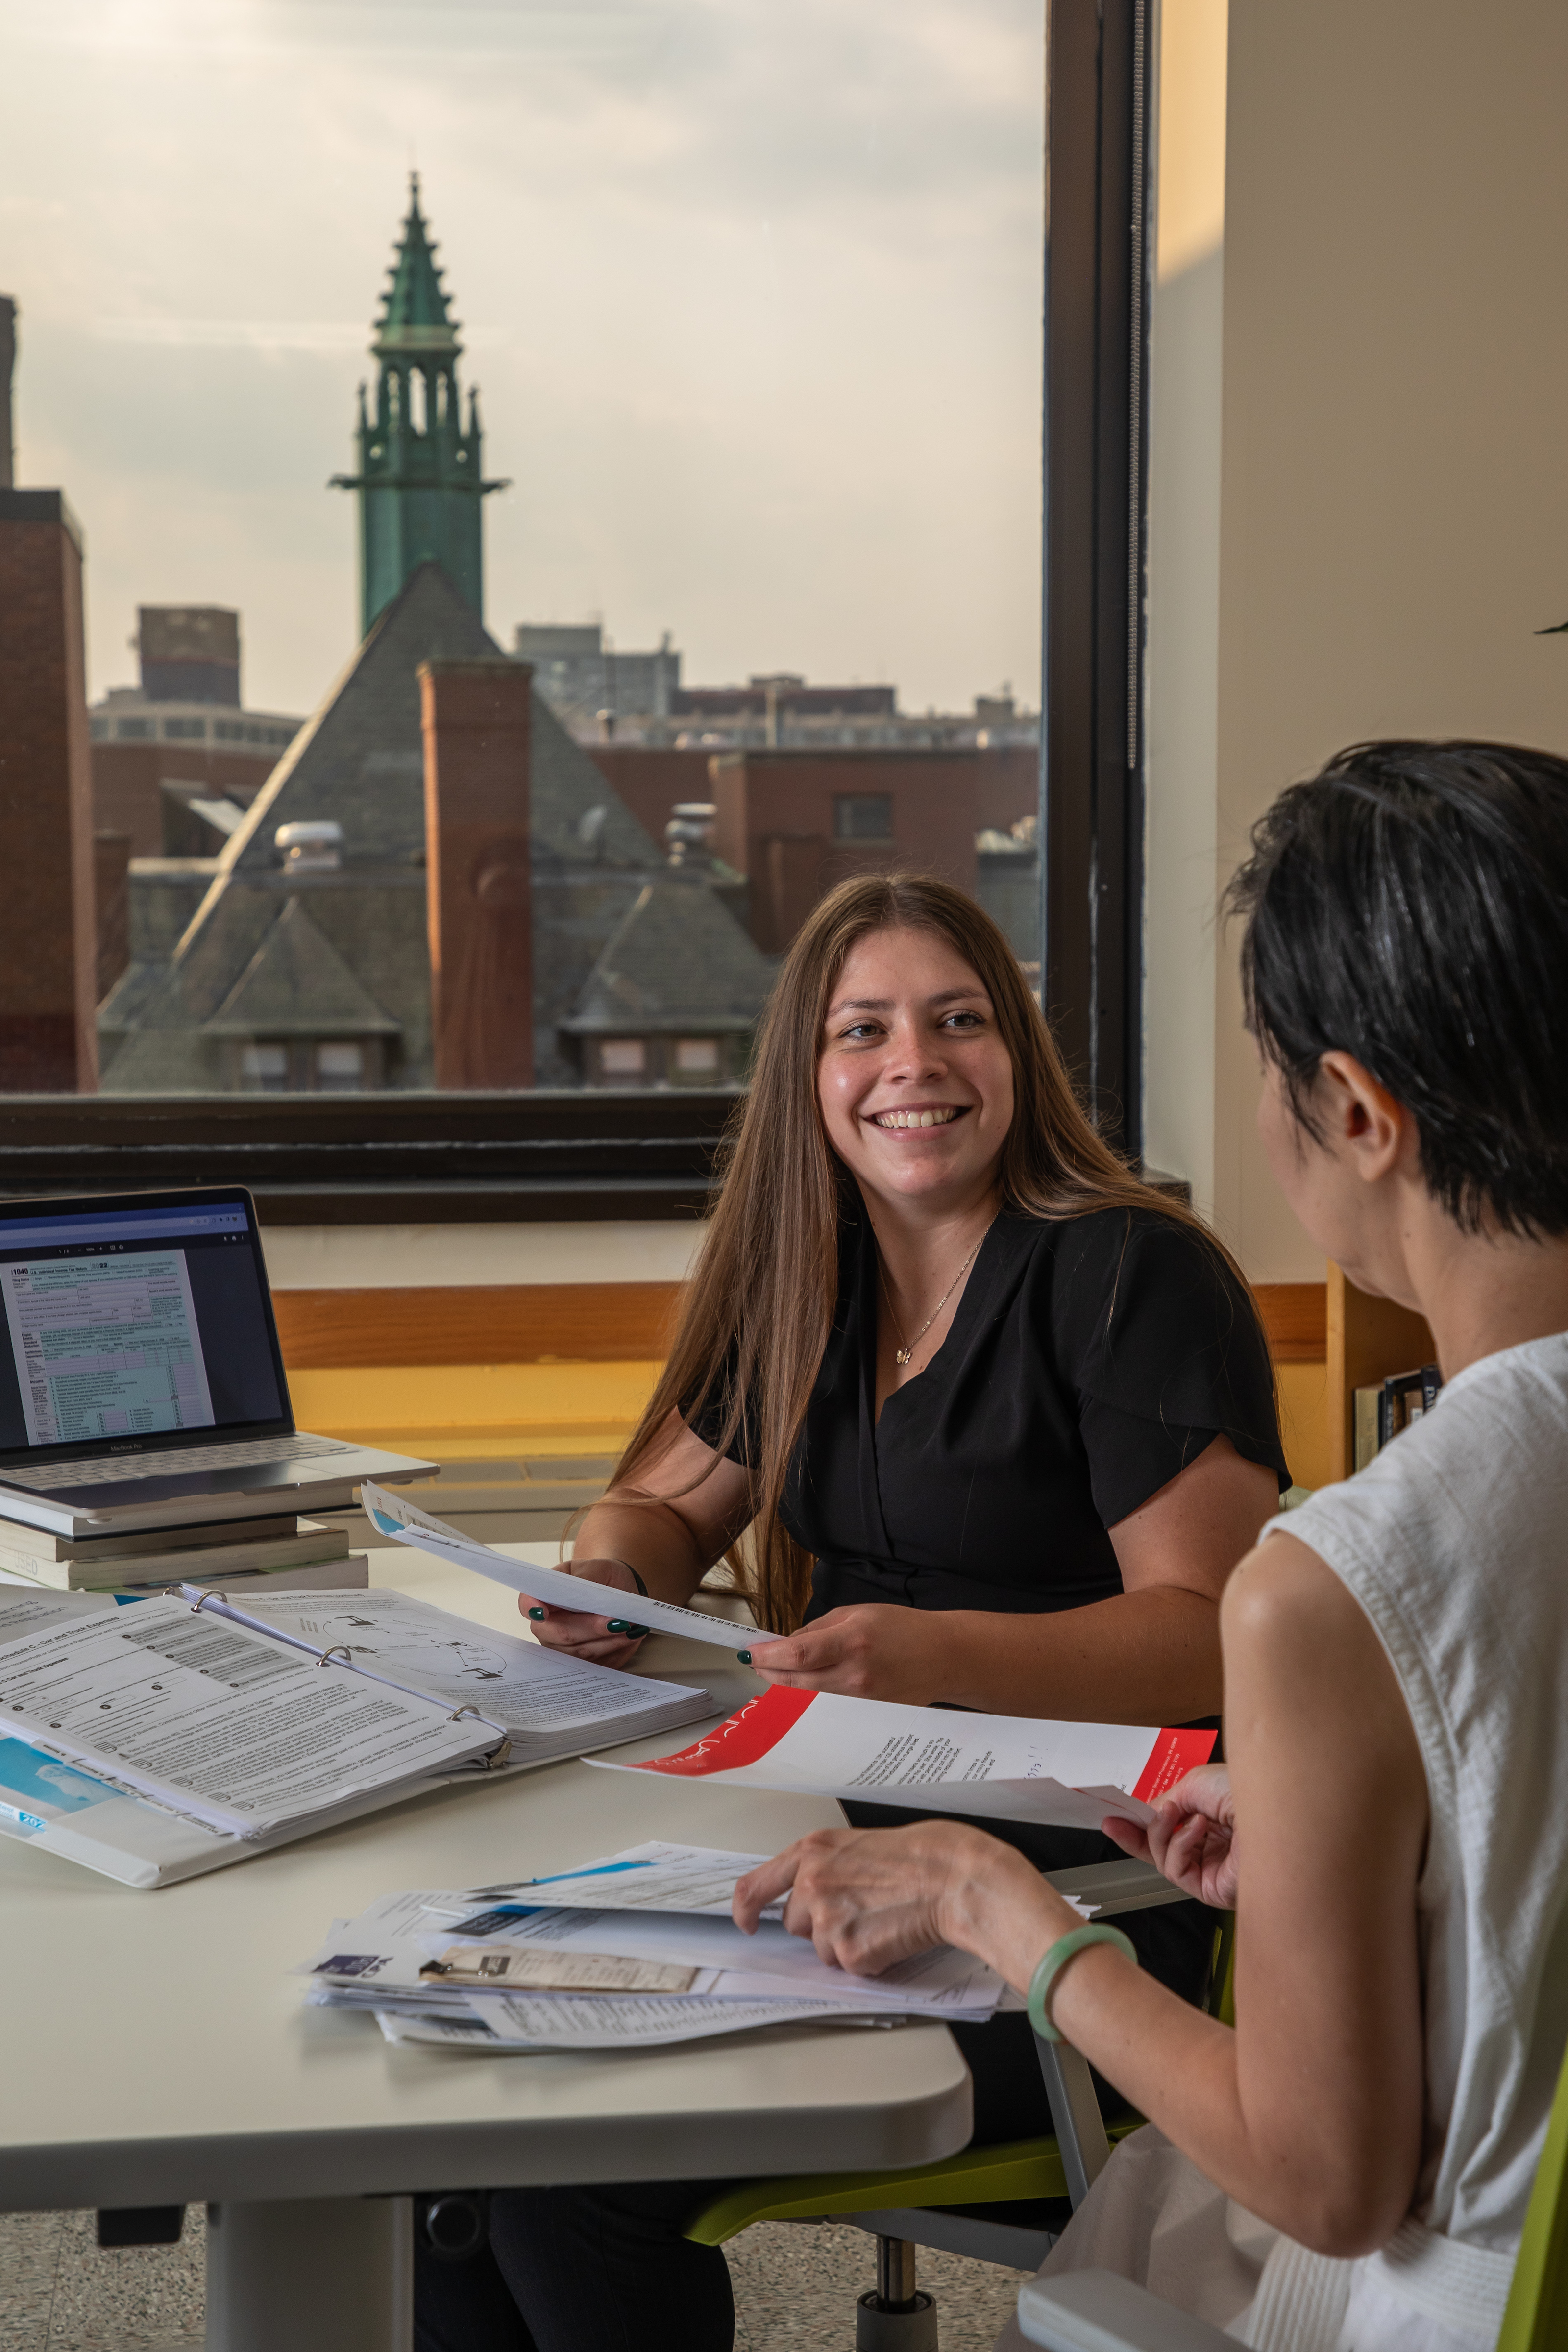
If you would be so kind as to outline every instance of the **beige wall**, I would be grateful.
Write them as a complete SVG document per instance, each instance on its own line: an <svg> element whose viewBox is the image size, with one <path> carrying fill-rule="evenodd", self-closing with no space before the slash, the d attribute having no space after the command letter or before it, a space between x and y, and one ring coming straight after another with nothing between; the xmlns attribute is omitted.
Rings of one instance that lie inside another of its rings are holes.
<svg viewBox="0 0 1568 2352"><path fill-rule="evenodd" d="M1218 880L1244 850L1247 828L1277 790L1344 742L1375 733L1485 733L1568 747L1568 639L1532 633L1568 617L1568 9L1553 0L1233 0L1229 8L1213 826ZM1176 691L1158 664L1183 621L1168 608L1199 570L1189 522L1183 573L1154 529L1178 498L1171 476L1210 467L1214 420L1189 368L1184 411L1155 352L1152 455L1149 1005L1151 1157L1173 1166L1176 1143L1192 1154L1194 1180L1254 1280L1312 1279L1322 1267L1274 1192L1252 1135L1257 1081L1227 950L1215 959L1212 1020L1185 1024L1213 935L1192 879L1202 851L1198 739L1171 740ZM1210 0L1164 0L1163 53L1182 30L1206 16Z"/></svg>
<svg viewBox="0 0 1568 2352"><path fill-rule="evenodd" d="M374 1226L272 1226L264 1229L262 1242L273 1289L437 1287L496 1285L664 1282L685 1279L706 1230L694 1218L683 1220Z"/></svg>
<svg viewBox="0 0 1568 2352"><path fill-rule="evenodd" d="M1145 1010L1145 1151L1149 1162L1187 1177L1199 1207L1212 1214L1215 1194L1215 927L1224 258L1226 0L1164 0L1160 20L1154 139L1158 203L1150 350L1151 427L1149 550L1147 899L1145 957L1150 981Z"/></svg>

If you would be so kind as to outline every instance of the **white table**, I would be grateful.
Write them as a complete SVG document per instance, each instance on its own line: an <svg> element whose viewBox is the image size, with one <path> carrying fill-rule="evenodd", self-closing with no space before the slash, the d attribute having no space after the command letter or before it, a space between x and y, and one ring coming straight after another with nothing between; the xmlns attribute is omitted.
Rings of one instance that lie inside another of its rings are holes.
<svg viewBox="0 0 1568 2352"><path fill-rule="evenodd" d="M0 2210L211 2202L219 2208L208 2242L208 2347L225 2352L394 2352L407 2342L409 2191L438 2188L712 2177L915 2164L956 2151L971 2133L970 2077L945 2028L908 2023L896 2032L794 2029L660 2051L495 2056L386 2046L371 2017L304 2008L302 1980L287 1971L317 1946L333 1915L355 1914L378 1893L416 1885L474 1885L547 1872L654 1835L759 1852L841 1818L826 1801L599 1775L573 1760L485 1787L445 1790L252 1861L156 1894L132 1891L16 1843L0 1844L8 1994L0 2025ZM518 1627L514 1596L419 1554L373 1552L372 1578L496 1626ZM646 1671L709 1685L731 1706L757 1684L720 1649L659 1636L647 1644ZM658 1753L668 1734L625 1752Z"/></svg>

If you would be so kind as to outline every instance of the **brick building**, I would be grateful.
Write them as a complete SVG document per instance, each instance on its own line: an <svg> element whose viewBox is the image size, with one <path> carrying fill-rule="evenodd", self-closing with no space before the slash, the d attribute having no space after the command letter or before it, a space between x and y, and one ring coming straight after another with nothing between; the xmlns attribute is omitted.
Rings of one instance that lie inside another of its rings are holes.
<svg viewBox="0 0 1568 2352"><path fill-rule="evenodd" d="M93 1092L98 1082L94 1011L97 991L94 850L84 661L81 533L58 490L0 488L0 836L5 843L8 919L0 929L0 1092Z"/></svg>
<svg viewBox="0 0 1568 2352"><path fill-rule="evenodd" d="M230 609L210 606L142 607L138 609L139 685L111 689L89 712L94 819L100 828L129 835L132 857L141 858L216 853L266 782L301 725L299 719L242 708L239 615ZM210 802L213 813L193 831L187 813L198 803Z"/></svg>
<svg viewBox="0 0 1568 2352"><path fill-rule="evenodd" d="M130 868L131 964L100 1011L106 1092L331 1091L522 1083L531 1067L533 1085L690 1083L697 1048L710 1084L741 1067L772 971L718 891L676 870L540 698L527 705L527 667L507 660L440 566L426 563L403 586L216 858L136 859ZM482 724L464 704L477 693Z"/></svg>
<svg viewBox="0 0 1568 2352"><path fill-rule="evenodd" d="M800 749L720 753L611 745L585 747L618 798L657 840L676 803L709 802L716 808L712 849L723 865L746 879L751 936L767 954L781 953L818 897L845 875L903 866L943 875L990 905L994 883L1005 876L1013 898L1027 855L980 849L981 835L1007 836L1038 807L1038 755L1034 747L823 751ZM1016 942L1028 936L1010 909L993 908Z"/></svg>

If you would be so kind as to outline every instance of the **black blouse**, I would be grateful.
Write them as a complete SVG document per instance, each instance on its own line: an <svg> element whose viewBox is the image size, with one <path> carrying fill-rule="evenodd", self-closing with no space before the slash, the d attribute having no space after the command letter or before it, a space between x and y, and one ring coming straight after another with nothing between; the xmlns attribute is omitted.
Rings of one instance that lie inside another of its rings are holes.
<svg viewBox="0 0 1568 2352"><path fill-rule="evenodd" d="M1288 1486L1266 1346L1245 1289L1202 1237L1155 1212L1109 1209L1055 1223L1001 1213L982 1244L945 1340L923 1370L889 1396L876 1418L878 1258L869 1221L858 1202L843 1233L837 1313L785 1488L784 1523L816 1561L810 1618L856 1601L1037 1613L1075 1608L1123 1590L1109 1530L1173 1479L1222 1432L1243 1457L1270 1466ZM689 1417L698 1434L717 1438L720 1419L711 1401ZM745 1459L744 1435L731 1451Z"/></svg>

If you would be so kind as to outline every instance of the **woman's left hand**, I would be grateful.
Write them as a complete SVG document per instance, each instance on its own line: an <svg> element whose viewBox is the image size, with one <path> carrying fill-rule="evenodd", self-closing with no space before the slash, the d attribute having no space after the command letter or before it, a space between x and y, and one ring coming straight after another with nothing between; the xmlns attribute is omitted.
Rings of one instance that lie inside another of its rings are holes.
<svg viewBox="0 0 1568 2352"><path fill-rule="evenodd" d="M762 1636L751 1643L751 1663L756 1672L777 1685L922 1706L944 1696L944 1665L952 1662L942 1637L942 1613L886 1604L862 1604L833 1610L796 1633L778 1640Z"/></svg>

